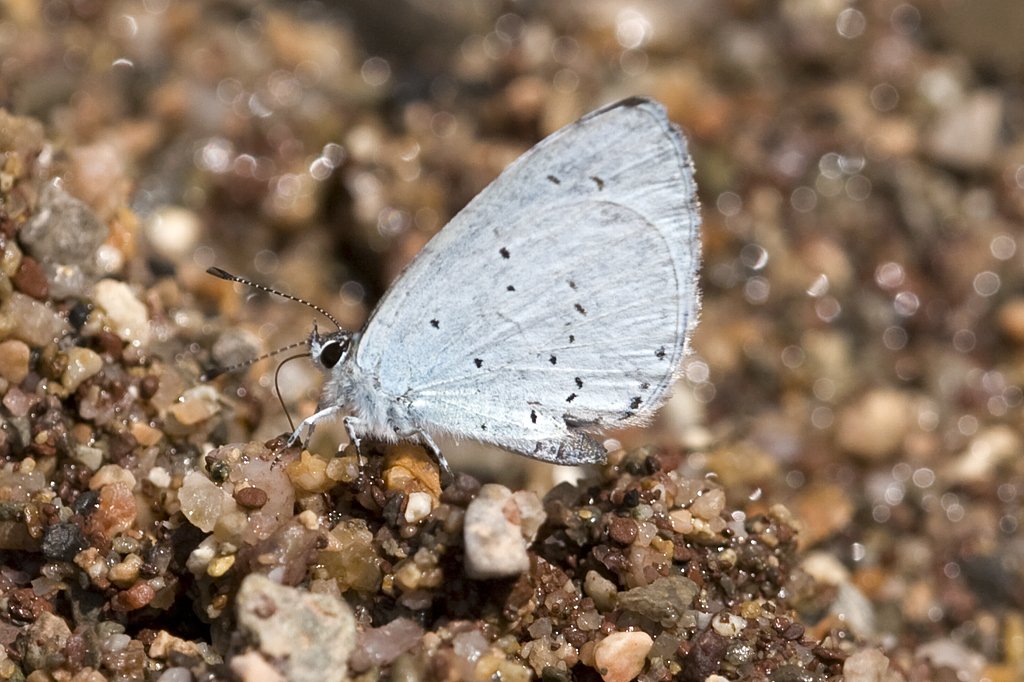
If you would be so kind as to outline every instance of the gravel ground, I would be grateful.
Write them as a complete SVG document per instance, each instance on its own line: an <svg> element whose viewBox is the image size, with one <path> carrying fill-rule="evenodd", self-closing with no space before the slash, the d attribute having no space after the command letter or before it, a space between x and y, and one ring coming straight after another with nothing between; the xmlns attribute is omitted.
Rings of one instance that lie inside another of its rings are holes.
<svg viewBox="0 0 1024 682"><path fill-rule="evenodd" d="M0 14L0 678L42 681L273 679L732 680L1024 680L1024 463L1021 431L1024 376L1024 47L1019 38L1024 6L1011 0L888 1L791 0L420 3L115 2L6 0ZM351 448L334 454L343 430L322 429L307 451L285 447L288 419L312 413L321 379L310 363L290 362L280 372L281 408L271 361L203 383L199 375L305 338L311 311L213 278L203 272L215 264L323 304L349 328L358 328L397 273L436 231L506 165L540 138L602 104L635 94L658 98L689 136L703 207L703 313L683 379L653 428L614 433L608 465L581 471L552 467L466 443L444 447L458 474L445 488L430 457L414 446L375 447L362 465Z"/></svg>

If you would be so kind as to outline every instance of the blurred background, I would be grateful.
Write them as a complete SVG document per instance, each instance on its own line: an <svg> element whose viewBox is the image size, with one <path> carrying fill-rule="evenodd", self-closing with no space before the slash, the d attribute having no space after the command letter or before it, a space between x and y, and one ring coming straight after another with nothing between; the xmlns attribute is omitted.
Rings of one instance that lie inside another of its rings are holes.
<svg viewBox="0 0 1024 682"><path fill-rule="evenodd" d="M585 0L558 2L263 2L4 0L0 4L0 106L43 121L72 193L86 200L111 226L129 258L128 275L145 283L172 276L207 314L179 314L174 323L212 341L212 360L227 364L305 337L312 321L310 310L233 288L202 274L213 263L320 303L357 329L397 273L444 223L516 157L545 135L600 105L635 94L658 98L689 137L704 209L703 315L682 383L654 430L613 435L619 443L688 449L693 471L711 471L750 508L786 503L805 524L804 543L828 571L848 575L876 607L871 633L943 642L942 655L994 660L1024 656L1024 547L1019 530L1024 484L1021 431L1024 372L1024 140L1024 4L1014 0L786 0L769 4L747 0ZM269 438L289 428L273 396L273 371L264 363L236 384L240 403L254 403L255 438ZM320 379L308 362L287 364L280 386L295 416L311 413Z"/></svg>

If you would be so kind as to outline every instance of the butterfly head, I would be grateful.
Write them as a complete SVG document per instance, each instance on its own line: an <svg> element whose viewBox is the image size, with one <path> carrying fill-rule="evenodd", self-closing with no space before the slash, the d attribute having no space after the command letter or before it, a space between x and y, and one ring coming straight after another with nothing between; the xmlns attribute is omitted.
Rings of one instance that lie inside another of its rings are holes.
<svg viewBox="0 0 1024 682"><path fill-rule="evenodd" d="M313 362L327 370L332 369L344 361L350 349L353 336L351 332L342 329L320 336L315 323L309 341L310 354Z"/></svg>

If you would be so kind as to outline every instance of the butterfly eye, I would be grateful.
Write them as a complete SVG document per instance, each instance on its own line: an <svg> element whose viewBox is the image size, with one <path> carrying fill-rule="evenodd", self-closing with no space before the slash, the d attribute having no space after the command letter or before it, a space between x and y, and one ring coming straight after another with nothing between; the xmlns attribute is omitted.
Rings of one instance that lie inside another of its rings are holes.
<svg viewBox="0 0 1024 682"><path fill-rule="evenodd" d="M348 347L348 339L342 340L334 340L330 341L323 346L320 356L320 361L325 368L330 369L334 367L341 359Z"/></svg>

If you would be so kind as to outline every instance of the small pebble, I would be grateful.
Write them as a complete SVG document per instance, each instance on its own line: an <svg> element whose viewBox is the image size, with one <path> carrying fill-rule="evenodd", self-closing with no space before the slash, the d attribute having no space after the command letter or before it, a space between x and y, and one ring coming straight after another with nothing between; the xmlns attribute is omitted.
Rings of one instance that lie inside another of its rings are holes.
<svg viewBox="0 0 1024 682"><path fill-rule="evenodd" d="M408 523L415 523L427 517L433 509L434 498L426 492L409 492L404 517Z"/></svg>
<svg viewBox="0 0 1024 682"><path fill-rule="evenodd" d="M239 634L254 645L262 654L277 662L284 676L293 682L339 682L347 678L348 660L356 644L356 626L351 607L342 599L326 594L318 594L277 584L261 574L252 573L245 577L238 591L235 602Z"/></svg>
<svg viewBox="0 0 1024 682"><path fill-rule="evenodd" d="M693 516L706 520L716 519L720 516L725 507L726 501L725 492L717 487L704 492L695 499L689 509Z"/></svg>
<svg viewBox="0 0 1024 682"><path fill-rule="evenodd" d="M747 621L738 615L726 612L712 619L712 627L716 633L726 638L731 638L737 636L747 625Z"/></svg>
<svg viewBox="0 0 1024 682"><path fill-rule="evenodd" d="M49 306L19 292L13 292L0 307L0 337L20 339L32 347L39 348L58 340L70 330L70 326L62 316Z"/></svg>
<svg viewBox="0 0 1024 682"><path fill-rule="evenodd" d="M172 262L180 261L192 252L201 233L200 221L197 215L188 209L176 206L162 206L152 213L145 224L145 231L148 242L160 255Z"/></svg>
<svg viewBox="0 0 1024 682"><path fill-rule="evenodd" d="M226 493L223 489L215 484L201 472L195 471L188 474L184 479L178 492L178 496L182 511L188 521L201 530L208 533L212 531L217 521L222 515L235 510L236 504L232 497Z"/></svg>
<svg viewBox="0 0 1024 682"><path fill-rule="evenodd" d="M584 584L584 591L594 602L596 607L601 611L605 612L610 611L615 608L616 599L618 592L615 583L609 580L596 571L591 570L586 573Z"/></svg>
<svg viewBox="0 0 1024 682"><path fill-rule="evenodd" d="M848 452L863 459L875 461L884 459L896 453L912 424L912 403L907 393L893 389L883 388L873 390L841 411L838 418L836 439L839 446Z"/></svg>
<svg viewBox="0 0 1024 682"><path fill-rule="evenodd" d="M267 503L268 497L267 493L263 489L253 486L236 489L234 493L234 499L241 507L249 509L258 509L262 507Z"/></svg>
<svg viewBox="0 0 1024 682"><path fill-rule="evenodd" d="M72 347L67 352L67 365L61 378L61 383L69 393L73 393L86 380L97 374L103 368L103 360L98 354L88 348Z"/></svg>
<svg viewBox="0 0 1024 682"><path fill-rule="evenodd" d="M1010 299L1001 305L998 311L998 323L1001 330L1008 338L1017 344L1024 344L1024 297L1018 296Z"/></svg>
<svg viewBox="0 0 1024 682"><path fill-rule="evenodd" d="M12 283L17 290L33 298L41 300L45 299L49 292L49 288L45 273L37 261L33 258L25 256L21 261L20 266L12 279Z"/></svg>
<svg viewBox="0 0 1024 682"><path fill-rule="evenodd" d="M481 487L479 495L467 506L464 523L464 542L466 550L466 571L469 576L476 579L485 579L514 576L525 572L529 567L528 545L533 539L532 534L524 538L524 531L529 530L524 522L523 509L531 505L516 500L508 488L495 484L488 484ZM530 510L528 517L535 535L537 510ZM531 493L519 493L528 497ZM539 510L539 499L535 503ZM538 511L542 518L544 511Z"/></svg>
<svg viewBox="0 0 1024 682"><path fill-rule="evenodd" d="M628 682L638 676L643 670L647 655L653 644L651 636L644 632L614 632L596 644L594 652L595 668L605 682Z"/></svg>
<svg viewBox="0 0 1024 682"><path fill-rule="evenodd" d="M17 385L27 376L29 369L29 363L31 350L23 341L12 339L0 342L0 377L13 384Z"/></svg>
<svg viewBox="0 0 1024 682"><path fill-rule="evenodd" d="M236 559L236 555L228 555L214 558L208 563L206 570L207 575L214 578L218 578L227 573L235 563Z"/></svg>
<svg viewBox="0 0 1024 682"><path fill-rule="evenodd" d="M846 682L885 682L889 680L895 681L899 678L886 676L889 670L889 659L880 651L876 649L867 649L851 654L843 663L843 675Z"/></svg>
<svg viewBox="0 0 1024 682"><path fill-rule="evenodd" d="M112 331L124 342L145 345L149 338L149 320L145 305L139 301L131 287L126 283L110 279L104 279L96 283L92 296L93 301L104 313Z"/></svg>
<svg viewBox="0 0 1024 682"><path fill-rule="evenodd" d="M163 437L163 432L159 429L151 426L142 422L133 422L130 427L131 434L140 445L147 447L154 445L160 441Z"/></svg>
<svg viewBox="0 0 1024 682"><path fill-rule="evenodd" d="M608 533L610 538L616 542L623 545L629 545L637 538L637 525L635 521L629 518L616 516L612 516L608 524Z"/></svg>
<svg viewBox="0 0 1024 682"><path fill-rule="evenodd" d="M136 483L136 479L132 473L126 469L118 465L112 464L107 464L98 469L89 480L89 490L98 490L105 486L117 483L122 483L126 485L128 489L133 489Z"/></svg>
<svg viewBox="0 0 1024 682"><path fill-rule="evenodd" d="M940 162L962 170L978 170L987 167L993 160L999 148L1000 133L1004 114L1004 93L994 90L981 90L962 98L951 98L952 102L940 114L927 138L927 147L932 156Z"/></svg>
<svg viewBox="0 0 1024 682"><path fill-rule="evenodd" d="M211 386L201 385L188 390L181 396L180 402L176 402L168 408L168 412L181 424L185 426L193 426L202 422L217 414L220 410L220 402L217 392Z"/></svg>

